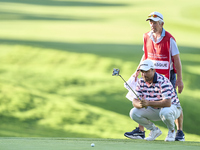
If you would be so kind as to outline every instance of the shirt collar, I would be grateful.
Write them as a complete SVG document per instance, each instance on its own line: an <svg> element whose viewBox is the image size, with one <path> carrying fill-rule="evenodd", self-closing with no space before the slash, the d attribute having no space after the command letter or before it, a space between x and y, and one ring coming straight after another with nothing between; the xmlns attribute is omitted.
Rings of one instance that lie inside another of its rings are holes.
<svg viewBox="0 0 200 150"><path fill-rule="evenodd" d="M163 27L162 30L161 37L164 37L165 35L165 29ZM152 34L153 34L151 30L149 33L148 33L151 38L152 38Z"/></svg>
<svg viewBox="0 0 200 150"><path fill-rule="evenodd" d="M162 30L161 36L164 37L165 35L165 29L163 27Z"/></svg>
<svg viewBox="0 0 200 150"><path fill-rule="evenodd" d="M155 72L154 74L153 83L158 83L157 78L157 73Z"/></svg>

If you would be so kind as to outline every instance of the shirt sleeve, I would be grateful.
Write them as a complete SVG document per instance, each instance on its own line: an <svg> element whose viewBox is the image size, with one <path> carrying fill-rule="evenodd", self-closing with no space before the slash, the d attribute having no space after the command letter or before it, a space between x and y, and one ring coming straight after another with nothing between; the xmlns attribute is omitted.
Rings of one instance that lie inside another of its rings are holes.
<svg viewBox="0 0 200 150"><path fill-rule="evenodd" d="M170 48L171 56L175 56L175 55L179 54L179 50L177 45L174 39L172 38L170 38Z"/></svg>
<svg viewBox="0 0 200 150"><path fill-rule="evenodd" d="M163 99L167 99L172 98L172 93L173 95L172 91L172 87L173 88L169 80L165 79L162 83L161 85L161 89L162 97Z"/></svg>

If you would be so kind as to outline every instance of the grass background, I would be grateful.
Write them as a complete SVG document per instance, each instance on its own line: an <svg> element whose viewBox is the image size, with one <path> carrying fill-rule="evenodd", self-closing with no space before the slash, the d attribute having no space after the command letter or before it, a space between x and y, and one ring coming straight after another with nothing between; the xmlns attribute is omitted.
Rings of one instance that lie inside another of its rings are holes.
<svg viewBox="0 0 200 150"><path fill-rule="evenodd" d="M198 150L200 145L200 143L198 142L172 142L169 144L168 142L162 141L157 140L157 141L132 140L126 139L113 139L91 138L18 138L12 138L8 137L10 138L0 138L1 144L1 149L8 150L13 150L13 147L17 150L37 149L38 150L69 150L86 150L90 149L101 150L128 150L132 149L134 150L138 149L142 150L151 149L158 149L162 148L164 150L169 150L167 149L175 150L179 149L184 150L192 149L193 150ZM91 147L91 143L95 143L95 147Z"/></svg>
<svg viewBox="0 0 200 150"><path fill-rule="evenodd" d="M200 141L200 134L199 125L200 121L199 114L200 105L199 96L199 86L200 44L198 40L200 33L200 13L197 12L200 8L200 1L196 0L187 1L185 0L169 1L149 0L123 0L125 1L115 0L110 1L102 0L41 0L0 0L0 119L0 137L70 137L109 138L124 139L124 132L132 130L138 125L129 118L129 112L132 107L131 102L125 98L127 91L123 86L123 81L117 77L112 77L112 72L113 68L119 68L123 77L127 80L135 70L141 58L142 54L143 33L149 31L149 24L145 20L148 14L153 11L158 11L163 14L165 23L164 28L172 34L176 39L180 52L183 70L184 91L179 96L184 112L184 122L183 126L187 141ZM167 134L166 126L161 122L157 122L163 133L157 140L164 140Z"/></svg>

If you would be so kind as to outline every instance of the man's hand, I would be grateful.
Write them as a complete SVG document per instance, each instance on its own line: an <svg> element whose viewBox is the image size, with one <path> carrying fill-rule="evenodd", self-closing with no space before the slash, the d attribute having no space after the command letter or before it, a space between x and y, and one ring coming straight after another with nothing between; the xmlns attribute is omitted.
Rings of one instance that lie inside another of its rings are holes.
<svg viewBox="0 0 200 150"><path fill-rule="evenodd" d="M141 71L137 71L131 76L135 77L135 83L137 80L137 78L140 72Z"/></svg>
<svg viewBox="0 0 200 150"><path fill-rule="evenodd" d="M178 80L177 78L175 85L175 90L178 86L178 93L181 93L183 89L184 86L182 80Z"/></svg>
<svg viewBox="0 0 200 150"><path fill-rule="evenodd" d="M149 107L149 101L144 99L143 98L140 102L142 108L147 108L148 105Z"/></svg>

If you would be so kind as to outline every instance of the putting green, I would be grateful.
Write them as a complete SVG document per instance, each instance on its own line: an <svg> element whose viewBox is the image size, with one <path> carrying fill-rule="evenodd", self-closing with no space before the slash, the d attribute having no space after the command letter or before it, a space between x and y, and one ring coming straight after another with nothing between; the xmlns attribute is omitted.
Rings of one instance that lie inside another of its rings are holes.
<svg viewBox="0 0 200 150"><path fill-rule="evenodd" d="M86 150L90 149L101 150L128 150L132 149L132 150L136 149L143 150L149 149L176 150L186 150L190 149L195 150L199 149L200 145L200 142L175 142L153 141L136 140L126 139L105 139L83 138L0 138L0 141L1 149L5 150L9 150L13 149L18 150L28 150L32 149L43 150ZM95 143L95 147L91 147L91 143Z"/></svg>

